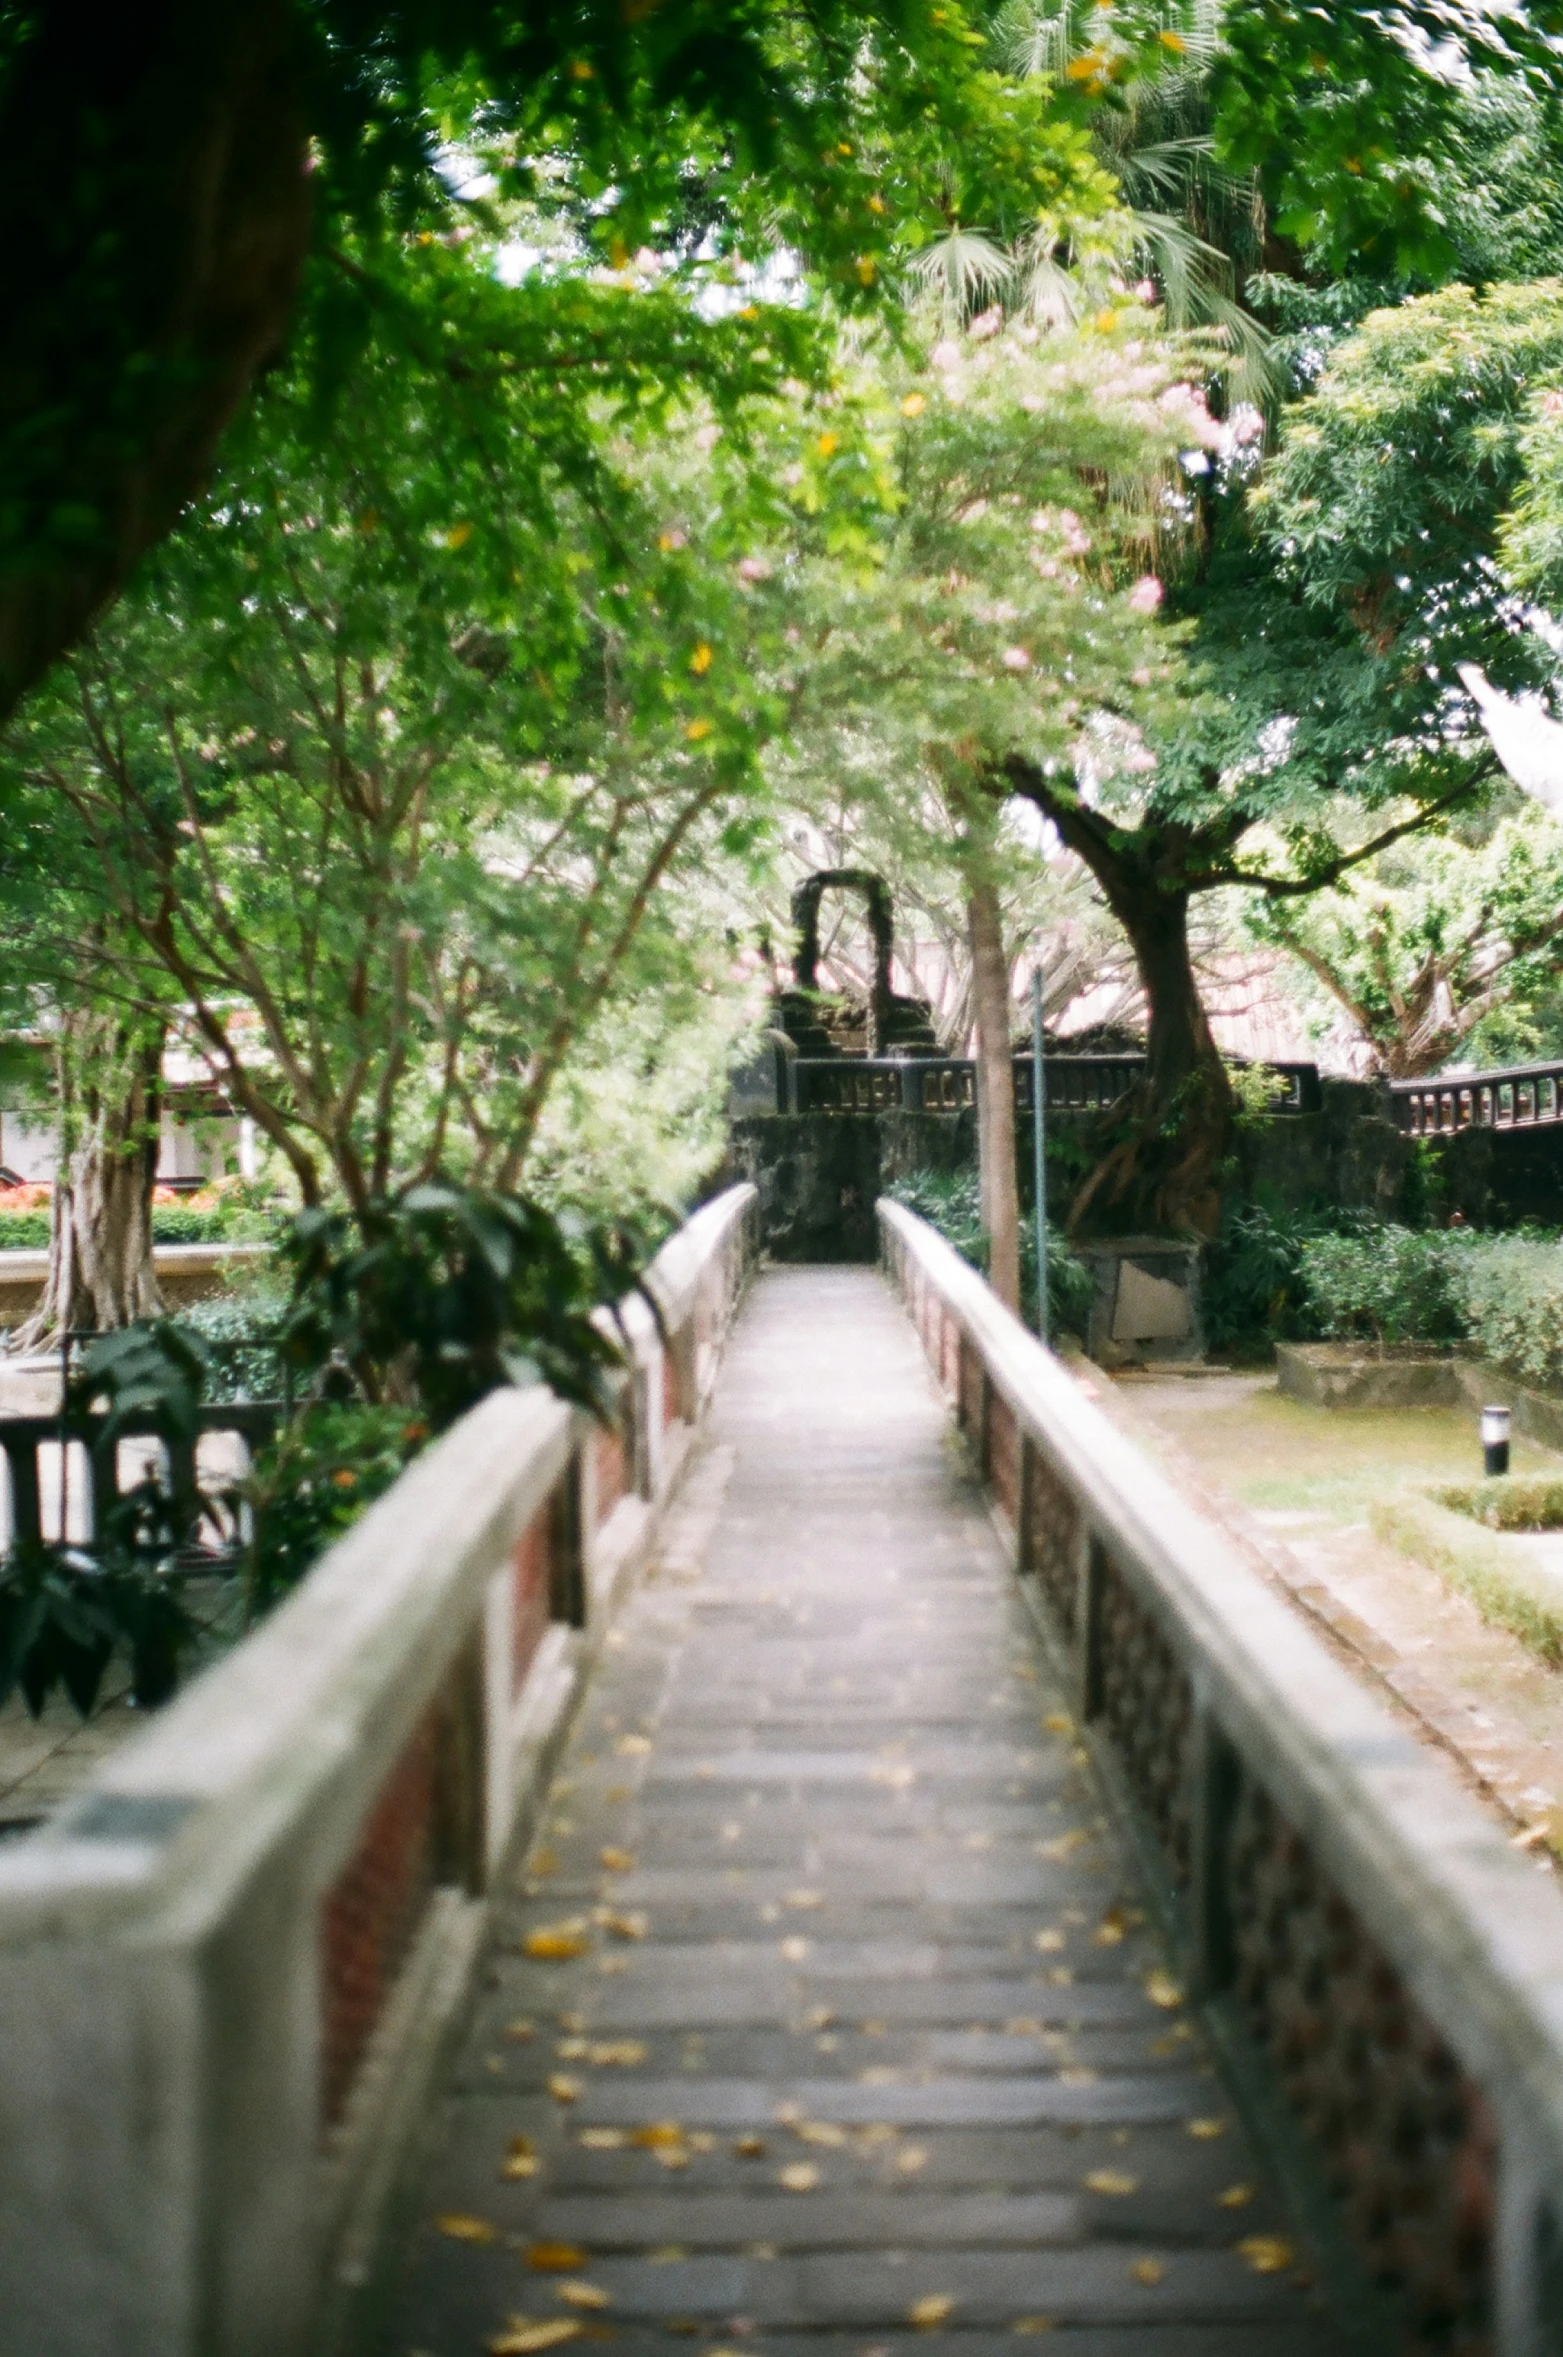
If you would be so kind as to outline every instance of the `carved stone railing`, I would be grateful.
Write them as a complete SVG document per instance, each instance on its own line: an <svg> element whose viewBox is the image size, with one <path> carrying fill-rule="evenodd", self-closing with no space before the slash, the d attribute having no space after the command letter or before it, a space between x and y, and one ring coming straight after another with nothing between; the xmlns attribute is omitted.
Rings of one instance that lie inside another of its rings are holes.
<svg viewBox="0 0 1563 2357"><path fill-rule="evenodd" d="M524 1835L617 1586L643 1552L699 1412L752 1250L754 1189L740 1186L704 1208L662 1249L649 1274L667 1340L642 1302L628 1303L622 1427L607 1432L539 1387L495 1393L413 1464L268 1621L107 1760L53 1821L0 1850L0 2344L21 2357L277 2357L310 2349L367 2265L387 2184L423 2105L429 2072L481 1946L496 1875Z"/></svg>
<svg viewBox="0 0 1563 2357"><path fill-rule="evenodd" d="M1397 1126L1414 1137L1446 1135L1478 1126L1508 1131L1563 1122L1563 1062L1491 1070L1462 1076L1390 1082L1389 1092Z"/></svg>
<svg viewBox="0 0 1563 2357"><path fill-rule="evenodd" d="M955 1112L975 1104L976 1064L969 1058L911 1056L874 1058L844 1056L788 1058L779 1068L788 1089L788 1104L778 1109L796 1112ZM1104 1110L1126 1095L1144 1069L1144 1055L1059 1056L1044 1059L1046 1111L1064 1116ZM1316 1066L1288 1064L1266 1068L1276 1075L1269 1111L1278 1116L1317 1110L1321 1098ZM1023 1054L1012 1059L1017 1111L1029 1114L1033 1101L1032 1057Z"/></svg>
<svg viewBox="0 0 1563 2357"><path fill-rule="evenodd" d="M1072 1378L937 1235L899 1206L879 1204L884 1257L1011 1532L1020 1581L1069 1684L1080 1731L1135 1840L1192 2000L1224 2055L1234 2092L1283 2175L1337 2296L1343 2346L1373 2357L1407 2350L1526 2357L1563 2349L1563 1900L1546 1866L1514 1849L1456 1780L1321 1644L1240 1554L1097 1410Z"/></svg>

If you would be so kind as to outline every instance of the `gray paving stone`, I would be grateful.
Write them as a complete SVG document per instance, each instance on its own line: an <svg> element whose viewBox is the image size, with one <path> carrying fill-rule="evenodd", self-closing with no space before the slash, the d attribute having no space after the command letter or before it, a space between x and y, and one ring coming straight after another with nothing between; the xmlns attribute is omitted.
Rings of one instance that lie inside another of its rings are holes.
<svg viewBox="0 0 1563 2357"><path fill-rule="evenodd" d="M1261 2277L1234 2247L1248 2234L1295 2240L1191 2028L1151 2003L1144 1984L1157 1955L1134 1881L1013 1595L982 1500L962 1470L905 1320L871 1271L794 1271L765 1277L740 1325L665 1548L624 1611L557 1778L536 1849L496 1906L496 1942L452 2068L375 2347L379 2357L474 2357L510 2317L571 2314L560 2290L560 2256L608 2302L582 2314L625 2357L740 2345L749 2357L996 2357L1029 2328L1063 2357L1326 2357L1334 2341L1302 2259ZM589 1952L557 1965L524 1954L528 1931L580 1918ZM593 1919L601 1907L643 1917L642 1938L617 1938Z"/></svg>

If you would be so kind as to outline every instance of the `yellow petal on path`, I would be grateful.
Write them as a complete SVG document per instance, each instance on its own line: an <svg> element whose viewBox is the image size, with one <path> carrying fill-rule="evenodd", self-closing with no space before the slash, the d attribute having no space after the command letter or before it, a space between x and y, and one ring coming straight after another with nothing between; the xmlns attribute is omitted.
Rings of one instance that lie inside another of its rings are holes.
<svg viewBox="0 0 1563 2357"><path fill-rule="evenodd" d="M581 2091L581 2081L566 2073L557 2073L550 2076L547 2083L548 2092L555 2101L562 2103L572 2103L579 2098Z"/></svg>
<svg viewBox="0 0 1563 2357"><path fill-rule="evenodd" d="M1164 2262L1153 2258L1143 2258L1131 2262L1128 2271L1132 2279L1152 2288L1163 2280L1166 2270Z"/></svg>
<svg viewBox="0 0 1563 2357"><path fill-rule="evenodd" d="M534 2036L534 2025L530 2020L519 2019L513 2021L506 2026L502 2034L506 2040L513 2042L526 2042Z"/></svg>
<svg viewBox="0 0 1563 2357"><path fill-rule="evenodd" d="M908 2310L908 2322L918 2329L933 2330L944 2324L954 2309L954 2300L946 2295L932 2294L915 2301Z"/></svg>
<svg viewBox="0 0 1563 2357"><path fill-rule="evenodd" d="M1237 2209L1248 2205L1255 2198L1257 2189L1253 2185L1240 2183L1224 2189L1217 2197L1218 2206L1229 2209Z"/></svg>
<svg viewBox="0 0 1563 2357"><path fill-rule="evenodd" d="M820 2173L817 2167L809 2163L791 2163L779 2172L777 2181L787 2191L800 2194L811 2192L819 2186Z"/></svg>
<svg viewBox="0 0 1563 2357"><path fill-rule="evenodd" d="M666 2169L673 2170L681 2169L690 2165L690 2148L681 2146L676 2148L659 2148L654 2151L653 2158L658 2165Z"/></svg>
<svg viewBox="0 0 1563 2357"><path fill-rule="evenodd" d="M1115 1909L1109 1911L1093 1935L1093 1944L1104 1947L1115 1946L1123 1941L1126 1931L1126 1921L1120 1910Z"/></svg>
<svg viewBox="0 0 1563 2357"><path fill-rule="evenodd" d="M794 1936L780 1942L780 1952L788 1962L800 1962L806 1959L810 1951L810 1943L806 1938Z"/></svg>
<svg viewBox="0 0 1563 2357"><path fill-rule="evenodd" d="M605 1847L599 1853L600 1861L604 1868L616 1872L628 1872L634 1868L636 1861L633 1854L621 1848L613 1847Z"/></svg>
<svg viewBox="0 0 1563 2357"><path fill-rule="evenodd" d="M580 2336L584 2328L578 2320L558 2318L535 2322L521 2317L512 2318L505 2330L487 2342L490 2357L532 2357L532 2353L547 2350Z"/></svg>
<svg viewBox="0 0 1563 2357"><path fill-rule="evenodd" d="M743 2135L736 2139L733 2149L736 2157L744 2158L762 2157L767 2149L765 2141L761 2136L752 2133Z"/></svg>
<svg viewBox="0 0 1563 2357"><path fill-rule="evenodd" d="M459 2213L447 2213L436 2216L434 2223L438 2231L452 2239L473 2244L486 2244L497 2239L498 2229L492 2222L480 2217Z"/></svg>
<svg viewBox="0 0 1563 2357"><path fill-rule="evenodd" d="M511 2138L500 2168L500 2175L507 2180L521 2180L535 2175L540 2165L531 2139L523 2134Z"/></svg>
<svg viewBox="0 0 1563 2357"><path fill-rule="evenodd" d="M535 1959L553 1961L570 1960L588 1952L589 1943L578 1928L541 1927L526 1935L522 1944L526 1954Z"/></svg>
<svg viewBox="0 0 1563 2357"><path fill-rule="evenodd" d="M793 2133L801 2140L814 2145L838 2149L848 2141L846 2129L834 2123L824 2122L804 2121L796 2124Z"/></svg>
<svg viewBox="0 0 1563 2357"><path fill-rule="evenodd" d="M1165 2010L1177 2009L1183 2002L1183 1991L1166 1971L1159 1968L1152 1971L1144 1983L1146 1995L1154 2005Z"/></svg>
<svg viewBox="0 0 1563 2357"><path fill-rule="evenodd" d="M1197 2117L1187 2121L1187 2133L1198 2140L1211 2140L1225 2134L1227 2126L1226 2120L1216 2117Z"/></svg>
<svg viewBox="0 0 1563 2357"><path fill-rule="evenodd" d="M528 1871L533 1875L545 1877L557 1873L559 1869L560 1862L556 1853L548 1849L543 1849L536 1852L529 1863Z"/></svg>
<svg viewBox="0 0 1563 2357"><path fill-rule="evenodd" d="M587 2050L587 2058L594 2066L634 2066L646 2061L648 2049L644 2043L634 2040L625 2039L591 2044Z"/></svg>
<svg viewBox="0 0 1563 2357"><path fill-rule="evenodd" d="M1261 2274L1282 2273L1293 2264L1295 2253L1292 2245L1277 2236L1255 2235L1244 2239L1235 2246L1238 2252L1255 2272Z"/></svg>
<svg viewBox="0 0 1563 2357"><path fill-rule="evenodd" d="M1062 1951L1066 1945L1067 1934L1058 1928L1046 1928L1037 1932L1034 1944L1041 1953L1056 1953Z"/></svg>
<svg viewBox="0 0 1563 2357"><path fill-rule="evenodd" d="M582 2130L579 2137L580 2144L586 2149L601 2150L620 2149L630 2142L625 2130L608 2127L597 2127Z"/></svg>
<svg viewBox="0 0 1563 2357"><path fill-rule="evenodd" d="M1087 2189L1099 2194L1113 2196L1131 2196L1138 2188L1138 2179L1129 2174L1109 2169L1100 2169L1088 2173L1083 2181Z"/></svg>
<svg viewBox="0 0 1563 2357"><path fill-rule="evenodd" d="M895 2156L894 2167L898 2173L911 2175L920 2172L926 2165L930 2156L926 2148L913 2145L902 2148Z"/></svg>
<svg viewBox="0 0 1563 2357"><path fill-rule="evenodd" d="M538 2242L529 2246L525 2254L527 2266L535 2272L574 2275L589 2263L589 2254L577 2245L561 2242Z"/></svg>
<svg viewBox="0 0 1563 2357"><path fill-rule="evenodd" d="M583 2036L573 2035L556 2042L556 2055L562 2060L577 2060L585 2058L589 2050L588 2042Z"/></svg>
<svg viewBox="0 0 1563 2357"><path fill-rule="evenodd" d="M629 2142L638 2148L655 2150L681 2147L686 2140L683 2126L675 2122L649 2123L630 2131Z"/></svg>
<svg viewBox="0 0 1563 2357"><path fill-rule="evenodd" d="M1066 1713L1054 1712L1044 1716L1042 1724L1045 1731L1067 1737L1075 1734L1075 1725L1073 1719Z"/></svg>
<svg viewBox="0 0 1563 2357"><path fill-rule="evenodd" d="M580 2279L570 2279L556 2285L556 2296L570 2306L585 2310L600 2310L610 2306L609 2294L600 2287Z"/></svg>
<svg viewBox="0 0 1563 2357"><path fill-rule="evenodd" d="M616 1746L617 1753L622 1756L641 1756L651 1753L652 1745L648 1737L638 1734L628 1734L620 1738Z"/></svg>

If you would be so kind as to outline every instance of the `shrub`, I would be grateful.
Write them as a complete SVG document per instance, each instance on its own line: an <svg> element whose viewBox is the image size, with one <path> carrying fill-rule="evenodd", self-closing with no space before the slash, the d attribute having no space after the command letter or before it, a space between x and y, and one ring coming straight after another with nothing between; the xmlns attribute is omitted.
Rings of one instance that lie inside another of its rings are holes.
<svg viewBox="0 0 1563 2357"><path fill-rule="evenodd" d="M1366 1339L1383 1346L1414 1342L1446 1346L1464 1338L1467 1329L1464 1278L1476 1239L1469 1231L1415 1230L1386 1224L1370 1226L1355 1234L1319 1235L1304 1242L1301 1253L1302 1274L1319 1331L1327 1338Z"/></svg>
<svg viewBox="0 0 1563 2357"><path fill-rule="evenodd" d="M1481 1354L1527 1382L1550 1387L1563 1386L1563 1239L1536 1231L1524 1231L1506 1236L1472 1236L1461 1262L1466 1336Z"/></svg>
<svg viewBox="0 0 1563 2357"><path fill-rule="evenodd" d="M980 1216L980 1181L974 1170L947 1173L921 1169L895 1181L886 1191L889 1196L923 1219L972 1265L986 1274L989 1258L988 1241ZM1085 1338L1094 1287L1090 1272L1075 1255L1067 1236L1049 1221L1047 1232L1048 1326L1050 1338L1066 1335ZM1023 1216L1020 1239L1022 1319L1034 1331L1037 1301L1035 1222Z"/></svg>
<svg viewBox="0 0 1563 2357"><path fill-rule="evenodd" d="M1339 1231L1339 1214L1278 1208L1263 1202L1227 1201L1220 1230L1206 1250L1201 1283L1201 1313L1207 1344L1217 1351L1255 1350L1279 1339L1317 1339L1323 1328L1305 1276L1305 1255L1312 1242Z"/></svg>

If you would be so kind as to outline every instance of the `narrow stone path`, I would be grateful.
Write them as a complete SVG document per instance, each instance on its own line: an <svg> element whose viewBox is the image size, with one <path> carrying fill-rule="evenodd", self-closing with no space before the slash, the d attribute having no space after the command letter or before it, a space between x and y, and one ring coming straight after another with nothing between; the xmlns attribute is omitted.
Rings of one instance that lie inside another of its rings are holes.
<svg viewBox="0 0 1563 2357"><path fill-rule="evenodd" d="M874 1271L780 1270L762 1278L734 1335L712 1415L655 1565L610 1638L448 2089L382 2347L386 2357L465 2357L611 2339L625 2353L700 2349L762 2357L980 2357L1036 2333L1069 2357L1323 2357L1334 2343L1267 2187L1163 1967L1135 1888L902 1313Z"/></svg>

